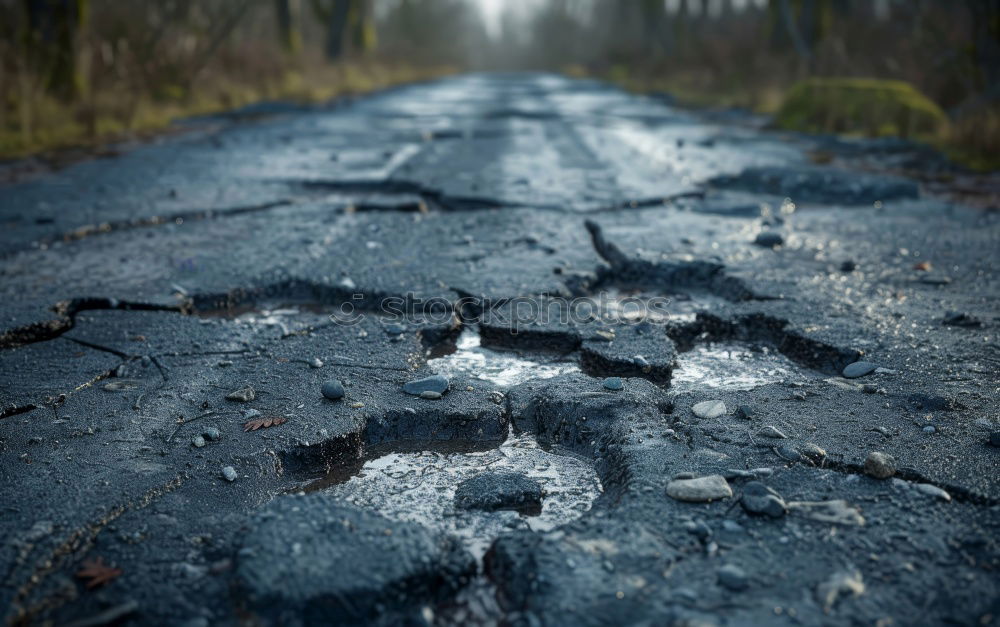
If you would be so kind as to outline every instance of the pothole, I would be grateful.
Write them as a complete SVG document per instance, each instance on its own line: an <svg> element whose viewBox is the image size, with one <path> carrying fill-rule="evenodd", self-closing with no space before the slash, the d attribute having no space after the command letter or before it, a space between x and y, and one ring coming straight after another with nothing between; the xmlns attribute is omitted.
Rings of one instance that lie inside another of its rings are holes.
<svg viewBox="0 0 1000 627"><path fill-rule="evenodd" d="M798 365L771 347L730 342L720 343L697 344L690 350L680 354L672 374L671 389L679 394L707 388L733 391L748 390L770 384L805 383L821 376Z"/></svg>
<svg viewBox="0 0 1000 627"><path fill-rule="evenodd" d="M237 324L255 327L270 327L279 330L283 336L303 331L328 322L333 308L312 303L257 303L237 306L232 308L199 310L194 313L199 317L225 319Z"/></svg>
<svg viewBox="0 0 1000 627"><path fill-rule="evenodd" d="M626 323L645 321L653 323L680 322L695 322L697 312L719 306L726 302L720 297L705 293L679 293L667 295L656 295L641 289L630 289L619 287L608 287L588 298L602 319Z"/></svg>
<svg viewBox="0 0 1000 627"><path fill-rule="evenodd" d="M430 355L428 365L434 372L451 378L466 377L487 381L501 388L510 387L534 379L545 379L580 370L578 363L555 355L549 360L537 361L526 358L515 351L483 347L477 330L466 326L454 343L437 347Z"/></svg>
<svg viewBox="0 0 1000 627"><path fill-rule="evenodd" d="M459 538L477 558L481 559L494 540L503 533L517 529L548 530L576 519L589 509L603 489L592 465L572 455L542 449L531 435L510 436L499 448L478 452L441 452L430 450L388 454L368 460L355 476L326 488L328 492L393 519L417 522ZM544 492L541 512L536 515L527 515L505 510L490 512L455 508L454 498L457 485L485 471L500 471L520 473L538 481Z"/></svg>

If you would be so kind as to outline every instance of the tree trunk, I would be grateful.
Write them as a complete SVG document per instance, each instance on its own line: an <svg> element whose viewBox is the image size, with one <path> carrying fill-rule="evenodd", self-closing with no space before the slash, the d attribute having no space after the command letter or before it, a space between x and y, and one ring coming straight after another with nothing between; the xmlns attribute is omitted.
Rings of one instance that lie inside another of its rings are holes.
<svg viewBox="0 0 1000 627"><path fill-rule="evenodd" d="M60 99L70 101L75 99L85 90L85 80L78 66L77 51L79 34L87 16L88 0L24 0L28 24L28 48L34 71L38 73L47 91Z"/></svg>
<svg viewBox="0 0 1000 627"><path fill-rule="evenodd" d="M327 33L325 50L326 56L329 60L334 61L342 57L344 52L344 45L350 7L350 0L333 0L332 8L320 14L327 23Z"/></svg>
<svg viewBox="0 0 1000 627"><path fill-rule="evenodd" d="M280 43L286 52L293 55L301 53L302 41L300 27L300 0L275 0L275 13Z"/></svg>

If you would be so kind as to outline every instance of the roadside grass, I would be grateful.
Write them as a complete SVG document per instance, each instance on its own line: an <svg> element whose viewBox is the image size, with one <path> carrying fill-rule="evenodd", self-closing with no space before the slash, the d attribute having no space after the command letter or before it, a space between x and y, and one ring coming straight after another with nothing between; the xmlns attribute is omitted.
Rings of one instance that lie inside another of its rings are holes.
<svg viewBox="0 0 1000 627"><path fill-rule="evenodd" d="M162 133L177 119L221 112L263 101L285 101L303 104L319 104L344 96L363 94L390 86L439 77L454 71L447 67L419 67L402 63L358 60L330 65L320 65L242 80L217 76L200 81L186 92L163 90L157 94L149 94L118 85L92 92L71 103L62 102L33 87L35 83L30 77L17 77L17 88L7 90L0 97L0 159L15 159L62 149L95 149L107 144Z"/></svg>
<svg viewBox="0 0 1000 627"><path fill-rule="evenodd" d="M613 66L600 77L635 93L667 93L683 107L720 109L737 107L773 116L776 128L813 133L830 133L851 136L883 137L888 136L906 137L932 145L960 165L977 172L1000 171L1000 104L983 104L960 111L950 119L939 106L907 82L864 78L811 78L789 85L780 83L758 84L733 76L726 79L713 79L697 73L676 73L664 76L633 73L623 66ZM581 67L566 69L567 74L578 76L587 74Z"/></svg>

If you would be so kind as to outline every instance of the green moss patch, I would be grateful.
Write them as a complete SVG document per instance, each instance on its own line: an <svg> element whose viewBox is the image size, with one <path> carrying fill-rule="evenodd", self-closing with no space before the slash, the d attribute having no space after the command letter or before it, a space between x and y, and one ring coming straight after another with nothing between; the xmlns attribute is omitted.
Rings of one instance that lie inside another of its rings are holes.
<svg viewBox="0 0 1000 627"><path fill-rule="evenodd" d="M853 78L813 78L796 83L789 91L776 117L776 125L783 129L807 132L826 132L875 136L893 136L931 139L941 137L947 132L948 122L946 115L939 107L910 84L900 81Z"/></svg>

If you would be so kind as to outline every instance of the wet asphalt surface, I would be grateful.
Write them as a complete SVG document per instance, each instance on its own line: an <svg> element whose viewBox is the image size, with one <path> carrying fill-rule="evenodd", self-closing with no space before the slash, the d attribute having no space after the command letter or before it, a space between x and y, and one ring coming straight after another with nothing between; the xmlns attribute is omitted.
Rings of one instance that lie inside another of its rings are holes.
<svg viewBox="0 0 1000 627"><path fill-rule="evenodd" d="M769 132L749 116L702 117L596 83L543 75L474 75L396 89L321 111L280 110L252 121L220 117L221 129L191 133L0 189L0 474L0 606L11 624L638 624L642 625L993 624L1000 620L1000 439L998 321L1000 214L956 205L924 193L917 182L871 171L932 160L924 150L901 142L856 142ZM559 303L603 295L666 299L664 315L640 321L589 317L512 322L516 302ZM402 385L441 371L451 379L440 399L407 395ZM117 569L104 584L80 573L97 559ZM861 359L879 368L857 379L841 377L844 367ZM325 399L320 386L336 378L344 398ZM263 417L285 422L247 431L243 424ZM891 477L884 463L865 462L873 451L891 455Z"/></svg>

